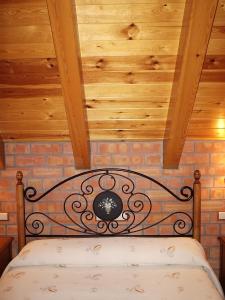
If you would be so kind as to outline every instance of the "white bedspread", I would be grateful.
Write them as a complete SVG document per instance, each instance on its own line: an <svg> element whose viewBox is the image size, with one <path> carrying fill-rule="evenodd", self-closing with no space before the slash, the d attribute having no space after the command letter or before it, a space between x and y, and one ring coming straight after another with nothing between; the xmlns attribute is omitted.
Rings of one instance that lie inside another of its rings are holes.
<svg viewBox="0 0 225 300"><path fill-rule="evenodd" d="M10 264L0 280L0 300L85 300L94 299L103 300L107 299L120 300L132 299L165 300L205 300L209 299L216 300L224 299L221 288L213 272L205 259L203 250L199 243L190 239L181 238L173 239L126 238L83 239L68 240L46 240L29 243L22 251Z"/></svg>

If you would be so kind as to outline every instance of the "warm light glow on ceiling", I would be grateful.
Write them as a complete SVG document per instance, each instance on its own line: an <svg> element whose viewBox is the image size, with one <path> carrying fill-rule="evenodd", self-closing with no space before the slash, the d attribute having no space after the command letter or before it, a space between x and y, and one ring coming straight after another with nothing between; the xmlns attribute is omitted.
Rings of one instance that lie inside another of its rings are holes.
<svg viewBox="0 0 225 300"><path fill-rule="evenodd" d="M216 124L216 133L217 137L221 139L221 138L224 139L225 139L225 119L221 118L219 119L217 119Z"/></svg>
<svg viewBox="0 0 225 300"><path fill-rule="evenodd" d="M217 122L217 128L220 129L224 129L225 127L225 119L218 119Z"/></svg>

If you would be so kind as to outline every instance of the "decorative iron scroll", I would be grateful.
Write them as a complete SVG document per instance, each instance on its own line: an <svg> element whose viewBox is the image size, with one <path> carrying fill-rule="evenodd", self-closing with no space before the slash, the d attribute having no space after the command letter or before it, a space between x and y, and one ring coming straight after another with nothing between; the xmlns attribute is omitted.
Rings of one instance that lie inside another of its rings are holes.
<svg viewBox="0 0 225 300"><path fill-rule="evenodd" d="M184 202L193 200L193 189L188 186L182 187L180 191L181 196L178 196L158 181L146 175L130 170L114 168L107 168L88 171L70 177L60 182L38 197L36 197L38 191L33 187L27 187L24 191L24 197L26 201L33 203L39 202L54 190L68 182L79 178L79 186L76 185L76 180L74 185L78 191L69 193L62 202L62 209L68 222L61 222L54 218L51 214L47 214L40 211L34 211L26 215L25 220L25 225L27 232L26 236L64 236L66 235L45 234L46 223L52 223L62 227L72 234L66 234L67 236L78 235L124 235L135 234L141 231L143 232L165 222L167 220L173 220L171 225L175 234L182 236L186 235L191 236L193 225L193 216L184 211L179 211L173 212L156 221L152 221L151 214L153 206L152 201L147 194L137 190L134 178L129 175L146 179L156 184L179 201ZM80 183L81 177L83 179Z"/></svg>

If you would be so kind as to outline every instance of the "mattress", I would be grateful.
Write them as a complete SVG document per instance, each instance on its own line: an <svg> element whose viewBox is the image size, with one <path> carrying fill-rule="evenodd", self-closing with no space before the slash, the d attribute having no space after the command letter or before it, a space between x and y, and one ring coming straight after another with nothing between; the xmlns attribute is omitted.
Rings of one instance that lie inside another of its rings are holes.
<svg viewBox="0 0 225 300"><path fill-rule="evenodd" d="M115 238L83 239L64 240L60 239L36 241L28 244L14 260L9 264L0 281L0 300L37 300L62 299L67 300L112 299L116 300L135 299L170 300L175 299L184 300L188 299L204 300L208 299L219 300L224 299L223 292L215 275L207 262L201 245L196 241L188 238L168 239L134 238Z"/></svg>

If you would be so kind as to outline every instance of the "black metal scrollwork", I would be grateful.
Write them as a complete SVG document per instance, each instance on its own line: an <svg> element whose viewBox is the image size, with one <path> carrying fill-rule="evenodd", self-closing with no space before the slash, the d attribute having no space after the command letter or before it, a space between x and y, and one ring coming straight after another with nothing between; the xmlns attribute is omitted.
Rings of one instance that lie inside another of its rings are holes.
<svg viewBox="0 0 225 300"><path fill-rule="evenodd" d="M64 228L71 233L75 232L84 235L125 235L134 234L140 231L144 231L161 224L167 220L172 219L170 223L176 235L191 235L193 224L193 216L184 211L177 211L165 216L159 220L153 222L151 218L151 214L153 207L152 199L145 193L138 191L134 180L127 176L133 175L138 176L155 183L179 201L186 202L193 199L193 191L191 187L185 186L180 189L181 196L178 196L158 181L146 175L134 171L115 168L108 168L106 169L98 169L84 172L68 178L60 182L38 197L36 197L37 193L36 189L32 187L27 187L24 191L24 197L28 202L35 203L44 198L52 191L67 182L74 179L84 177L79 186L78 192L74 192L66 196L62 203L62 209L67 219L66 223L57 221L51 214L47 214L40 211L31 212L26 215L25 224L27 232L27 236L48 236L50 235L47 230L46 223L53 223ZM60 236L52 234L51 236Z"/></svg>

